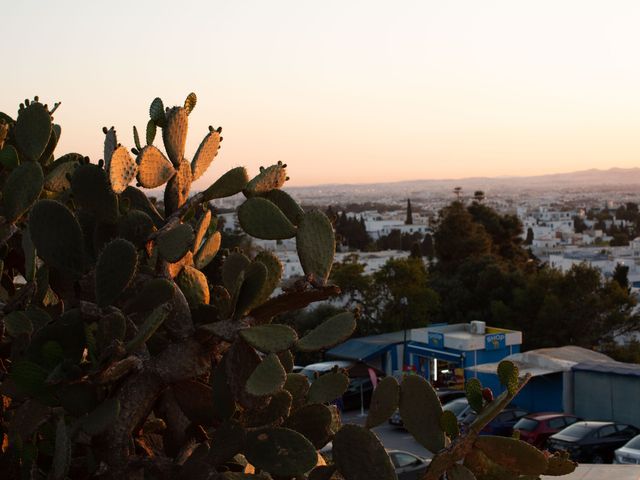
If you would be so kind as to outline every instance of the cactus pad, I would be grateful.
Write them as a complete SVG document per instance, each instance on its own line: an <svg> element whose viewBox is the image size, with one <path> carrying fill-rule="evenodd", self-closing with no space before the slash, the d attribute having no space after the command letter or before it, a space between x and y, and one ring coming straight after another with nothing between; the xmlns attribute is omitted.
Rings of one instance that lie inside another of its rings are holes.
<svg viewBox="0 0 640 480"><path fill-rule="evenodd" d="M331 402L343 395L347 389L349 384L349 378L345 373L339 372L330 372L320 376L312 382L308 394L308 403L324 403Z"/></svg>
<svg viewBox="0 0 640 480"><path fill-rule="evenodd" d="M235 316L238 317L245 315L250 308L252 308L260 297L266 283L268 274L266 267L260 261L253 261L243 272L243 281L237 294L235 309Z"/></svg>
<svg viewBox="0 0 640 480"><path fill-rule="evenodd" d="M211 222L211 211L207 209L205 213L201 216L197 223L195 230L195 236L194 243L192 249L193 252L196 253L200 247Z"/></svg>
<svg viewBox="0 0 640 480"><path fill-rule="evenodd" d="M184 102L184 109L186 110L187 114L190 114L195 107L197 102L197 97L195 93L191 92L186 98Z"/></svg>
<svg viewBox="0 0 640 480"><path fill-rule="evenodd" d="M465 385L465 393L470 406L476 413L480 413L483 408L482 383L476 378L470 378Z"/></svg>
<svg viewBox="0 0 640 480"><path fill-rule="evenodd" d="M260 167L260 173L247 184L244 190L245 195L248 197L265 193L271 190L280 188L285 182L287 178L286 173L286 166L281 161L276 164L266 168Z"/></svg>
<svg viewBox="0 0 640 480"><path fill-rule="evenodd" d="M159 213L153 204L143 192L135 187L129 186L125 190L120 196L120 198L128 202L131 208L134 208L142 211L148 215L152 220L157 228L159 228L164 225L164 218Z"/></svg>
<svg viewBox="0 0 640 480"><path fill-rule="evenodd" d="M391 417L398 407L400 388L396 379L392 375L382 379L374 390L372 395L368 414L366 422L366 428L372 428L381 424Z"/></svg>
<svg viewBox="0 0 640 480"><path fill-rule="evenodd" d="M118 231L119 235L132 243L138 248L143 248L145 245L149 236L156 230L153 222L147 214L140 210L129 210L126 214L119 217L118 222Z"/></svg>
<svg viewBox="0 0 640 480"><path fill-rule="evenodd" d="M221 139L220 133L215 130L211 130L203 139L195 155L191 165L193 178L194 181L201 177L208 168L216 156L220 147Z"/></svg>
<svg viewBox="0 0 640 480"><path fill-rule="evenodd" d="M20 163L18 154L15 148L11 145L6 144L0 151L0 165L1 165L8 170L10 170L18 166Z"/></svg>
<svg viewBox="0 0 640 480"><path fill-rule="evenodd" d="M20 110L18 116L13 132L18 149L26 160L33 161L37 161L41 156L48 144L52 129L52 123L50 114L44 106L38 102L31 102L28 106Z"/></svg>
<svg viewBox="0 0 640 480"><path fill-rule="evenodd" d="M157 239L157 247L160 255L166 260L172 263L179 261L189 250L194 240L194 234L190 225L186 224L181 224L161 234Z"/></svg>
<svg viewBox="0 0 640 480"><path fill-rule="evenodd" d="M199 304L208 304L210 299L209 289L206 276L202 272L197 269L187 265L185 265L176 279L176 282L183 293L191 309L195 309Z"/></svg>
<svg viewBox="0 0 640 480"><path fill-rule="evenodd" d="M255 260L264 264L267 269L267 278L261 293L255 304L259 304L266 300L278 286L282 277L283 269L282 264L276 255L268 251L263 251L256 255Z"/></svg>
<svg viewBox="0 0 640 480"><path fill-rule="evenodd" d="M175 175L176 171L170 162L159 149L152 145L148 145L141 150L138 155L136 161L138 165L137 180L142 187L149 188L155 188L164 184Z"/></svg>
<svg viewBox="0 0 640 480"><path fill-rule="evenodd" d="M118 194L122 193L127 187L136 174L137 168L136 164L128 151L125 147L119 146L114 150L109 167L109 177L113 191Z"/></svg>
<svg viewBox="0 0 640 480"><path fill-rule="evenodd" d="M265 428L247 433L245 455L248 461L256 467L281 477L287 477L300 476L312 469L316 465L317 459L316 449L306 438L299 433L285 428Z"/></svg>
<svg viewBox="0 0 640 480"><path fill-rule="evenodd" d="M149 110L150 118L156 125L160 127L164 127L166 123L166 119L164 106L162 101L158 96L152 102Z"/></svg>
<svg viewBox="0 0 640 480"><path fill-rule="evenodd" d="M547 469L548 463L544 453L526 442L507 437L491 436L481 436L476 439L474 445L483 452L486 456L494 462L506 468L511 472L522 475L538 475L544 473Z"/></svg>
<svg viewBox="0 0 640 480"><path fill-rule="evenodd" d="M82 208L89 212L94 214L98 219L106 221L116 221L118 213L118 205L117 198L112 190L105 171L97 165L91 164L86 164L78 167L75 171L71 179L71 186L75 202Z"/></svg>
<svg viewBox="0 0 640 480"><path fill-rule="evenodd" d="M42 190L44 178L42 169L39 163L31 162L25 162L14 169L9 175L6 180L2 190L2 212L8 222L13 222L23 215L33 204L38 198Z"/></svg>
<svg viewBox="0 0 640 480"><path fill-rule="evenodd" d="M69 209L60 203L52 200L40 200L32 207L29 217L29 230L31 238L37 250L39 257L46 263L54 267L78 276L84 271L84 245L82 233L79 223Z"/></svg>
<svg viewBox="0 0 640 480"><path fill-rule="evenodd" d="M268 324L266 325L260 325L241 330L240 334L245 341L256 349L265 353L277 353L288 349L294 344L297 339L297 334L292 328L286 325L278 324Z"/></svg>
<svg viewBox="0 0 640 480"><path fill-rule="evenodd" d="M284 419L288 418L291 409L292 397L288 391L284 390L281 390L272 395L271 399L268 405L264 408L254 412L246 412L247 416L246 420L247 426L253 427L262 426L269 426L280 425Z"/></svg>
<svg viewBox="0 0 640 480"><path fill-rule="evenodd" d="M191 171L189 163L187 161L183 161L180 165L176 173L168 182L164 192L165 212L167 216L179 209L186 201L188 197L191 185Z"/></svg>
<svg viewBox="0 0 640 480"><path fill-rule="evenodd" d="M282 190L276 189L265 193L263 196L277 206L293 224L297 226L305 213L299 204L286 192Z"/></svg>
<svg viewBox="0 0 640 480"><path fill-rule="evenodd" d="M330 348L347 339L353 332L356 326L356 321L354 315L350 312L343 312L328 319L301 338L296 345L297 350L305 352L315 351Z"/></svg>
<svg viewBox="0 0 640 480"><path fill-rule="evenodd" d="M360 426L348 424L342 427L336 434L333 441L333 457L338 470L346 480L392 480L397 479L397 475L389 457L378 437L372 432Z"/></svg>
<svg viewBox="0 0 640 480"><path fill-rule="evenodd" d="M399 409L405 427L419 443L432 452L436 453L445 447L445 437L440 425L440 420L443 410L434 388L422 377L416 375L404 376L401 386Z"/></svg>
<svg viewBox="0 0 640 480"><path fill-rule="evenodd" d="M296 236L296 246L301 265L306 275L314 275L316 280L326 283L330 273L333 262L335 251L335 236L330 222L324 213L316 210L305 214L300 221Z"/></svg>
<svg viewBox="0 0 640 480"><path fill-rule="evenodd" d="M173 385L172 390L175 397L182 411L192 422L198 425L209 426L216 424L216 419L211 406L213 401L212 388L197 381L185 381Z"/></svg>
<svg viewBox="0 0 640 480"><path fill-rule="evenodd" d="M501 384L507 387L507 389L512 396L517 390L518 386L518 381L519 371L517 366L512 362L504 360L499 363L497 370L497 373Z"/></svg>
<svg viewBox="0 0 640 480"><path fill-rule="evenodd" d="M120 402L116 399L107 399L86 416L81 418L79 424L83 431L90 436L98 435L104 431L116 421L120 412Z"/></svg>
<svg viewBox="0 0 640 480"><path fill-rule="evenodd" d="M164 303L171 301L175 292L173 283L165 278L154 278L145 282L137 294L126 306L126 311L131 312L144 312L154 309Z"/></svg>
<svg viewBox="0 0 640 480"><path fill-rule="evenodd" d="M170 160L177 169L180 165L184 158L185 146L188 128L188 113L186 109L182 107L172 107L166 115L166 123L162 130L164 146Z"/></svg>
<svg viewBox="0 0 640 480"><path fill-rule="evenodd" d="M103 308L113 303L127 287L135 275L137 264L137 255L135 246L130 242L124 239L118 238L106 245L99 257L96 266L96 294L97 304Z"/></svg>
<svg viewBox="0 0 640 480"><path fill-rule="evenodd" d="M440 426L443 431L451 438L455 438L460 435L460 431L456 415L448 410L444 411L440 419Z"/></svg>
<svg viewBox="0 0 640 480"><path fill-rule="evenodd" d="M287 419L285 426L300 433L313 443L315 448L319 449L326 445L331 439L335 433L332 429L333 417L330 408L321 404L306 405L299 409Z"/></svg>
<svg viewBox="0 0 640 480"><path fill-rule="evenodd" d="M128 355L135 352L150 338L163 323L168 316L168 309L165 305L161 305L152 311L147 317L144 322L140 327L135 337L126 344L126 351Z"/></svg>
<svg viewBox="0 0 640 480"><path fill-rule="evenodd" d="M111 160L113 153L118 146L117 135L114 127L113 127L103 132L105 133L104 150L104 156L105 168L109 170Z"/></svg>
<svg viewBox="0 0 640 480"><path fill-rule="evenodd" d="M261 197L251 197L244 202L238 209L237 213L240 224L245 232L254 237L262 239L272 240L292 238L296 235L296 231L295 227L275 204Z"/></svg>
<svg viewBox="0 0 640 480"><path fill-rule="evenodd" d="M208 265L215 256L219 250L221 245L222 237L220 232L215 232L207 238L202 246L198 251L195 257L194 261L197 268L202 269Z"/></svg>
<svg viewBox="0 0 640 480"><path fill-rule="evenodd" d="M58 163L62 158L56 161L56 166L46 176L44 182L44 189L48 191L58 193L70 188L70 183L69 178L71 178L76 169L80 164L82 156L78 154L68 154L63 157L68 157L68 161Z"/></svg>
<svg viewBox="0 0 640 480"><path fill-rule="evenodd" d="M243 167L236 167L227 172L211 185L203 192L204 200L209 201L220 198L223 198L231 196L241 192L248 182L248 175L246 169Z"/></svg>
<svg viewBox="0 0 640 480"><path fill-rule="evenodd" d="M286 379L286 374L276 354L271 353L264 358L257 366L248 379L245 388L248 394L259 397L273 394L282 388Z"/></svg>

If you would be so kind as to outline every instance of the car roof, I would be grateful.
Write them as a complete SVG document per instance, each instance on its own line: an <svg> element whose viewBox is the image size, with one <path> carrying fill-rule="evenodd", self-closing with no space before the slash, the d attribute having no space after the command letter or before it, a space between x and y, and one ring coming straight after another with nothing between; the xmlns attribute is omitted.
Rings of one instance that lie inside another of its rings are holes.
<svg viewBox="0 0 640 480"><path fill-rule="evenodd" d="M537 413L534 413L526 415L526 418L537 420L547 420L555 418L564 417L570 417L577 418L575 415L556 412L541 412Z"/></svg>
<svg viewBox="0 0 640 480"><path fill-rule="evenodd" d="M605 421L580 421L573 424L574 425L582 425L586 427L594 428L598 428L602 426L611 425L616 425L616 423L615 422Z"/></svg>
<svg viewBox="0 0 640 480"><path fill-rule="evenodd" d="M386 450L388 454L400 453L401 454L406 454L419 458L423 460L427 460L426 458L411 452L403 450L392 449L388 449Z"/></svg>
<svg viewBox="0 0 640 480"><path fill-rule="evenodd" d="M321 371L326 371L331 370L335 366L342 368L347 368L351 367L356 364L350 361L338 360L333 361L329 361L316 363L305 366L302 370Z"/></svg>

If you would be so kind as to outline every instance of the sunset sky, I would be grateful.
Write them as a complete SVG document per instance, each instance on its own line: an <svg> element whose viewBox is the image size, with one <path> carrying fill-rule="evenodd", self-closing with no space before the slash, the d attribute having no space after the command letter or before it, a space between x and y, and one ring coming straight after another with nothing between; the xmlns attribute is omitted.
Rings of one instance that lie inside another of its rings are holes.
<svg viewBox="0 0 640 480"><path fill-rule="evenodd" d="M585 169L640 166L640 2L636 0L438 1L218 1L20 1L3 2L2 11L2 73L0 109L15 117L19 101L37 94L46 102L63 101L55 119L64 128L57 154L78 151L97 161L102 155L102 126L116 126L122 144L133 147L132 125L145 128L150 100L159 95L167 105L181 104L191 90L198 94L198 104L191 116L187 152L190 159L210 124L223 127L224 142L219 157L195 188L202 188L230 168L243 164L256 174L258 167L282 160L289 165L290 185L375 182L420 179L543 174Z"/></svg>

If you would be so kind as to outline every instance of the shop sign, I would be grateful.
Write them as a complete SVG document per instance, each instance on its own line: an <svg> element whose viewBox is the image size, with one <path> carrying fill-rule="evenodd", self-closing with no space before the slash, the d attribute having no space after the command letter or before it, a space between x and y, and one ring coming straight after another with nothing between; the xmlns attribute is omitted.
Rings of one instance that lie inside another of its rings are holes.
<svg viewBox="0 0 640 480"><path fill-rule="evenodd" d="M493 334L485 335L485 350L496 350L500 349L505 348L506 344L506 334L502 333L497 333Z"/></svg>
<svg viewBox="0 0 640 480"><path fill-rule="evenodd" d="M428 344L431 346L439 348L443 348L444 346L444 333L430 332L428 334Z"/></svg>

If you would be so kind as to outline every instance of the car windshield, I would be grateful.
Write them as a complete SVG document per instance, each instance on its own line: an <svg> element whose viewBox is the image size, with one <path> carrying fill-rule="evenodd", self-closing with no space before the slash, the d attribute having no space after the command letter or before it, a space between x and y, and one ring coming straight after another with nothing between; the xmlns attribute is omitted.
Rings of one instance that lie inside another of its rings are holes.
<svg viewBox="0 0 640 480"><path fill-rule="evenodd" d="M559 432L562 436L571 437L578 439L581 439L589 435L594 429L583 424L574 424L564 429Z"/></svg>
<svg viewBox="0 0 640 480"><path fill-rule="evenodd" d="M640 435L638 435L630 440L628 443L623 446L626 448L636 449L640 450Z"/></svg>
<svg viewBox="0 0 640 480"><path fill-rule="evenodd" d="M466 399L459 399L449 402L443 406L443 410L447 411L451 411L456 416L460 415L467 407L468 403Z"/></svg>
<svg viewBox="0 0 640 480"><path fill-rule="evenodd" d="M522 418L514 425L514 429L528 431L534 431L539 424L539 421L529 418L524 417L526 418Z"/></svg>

